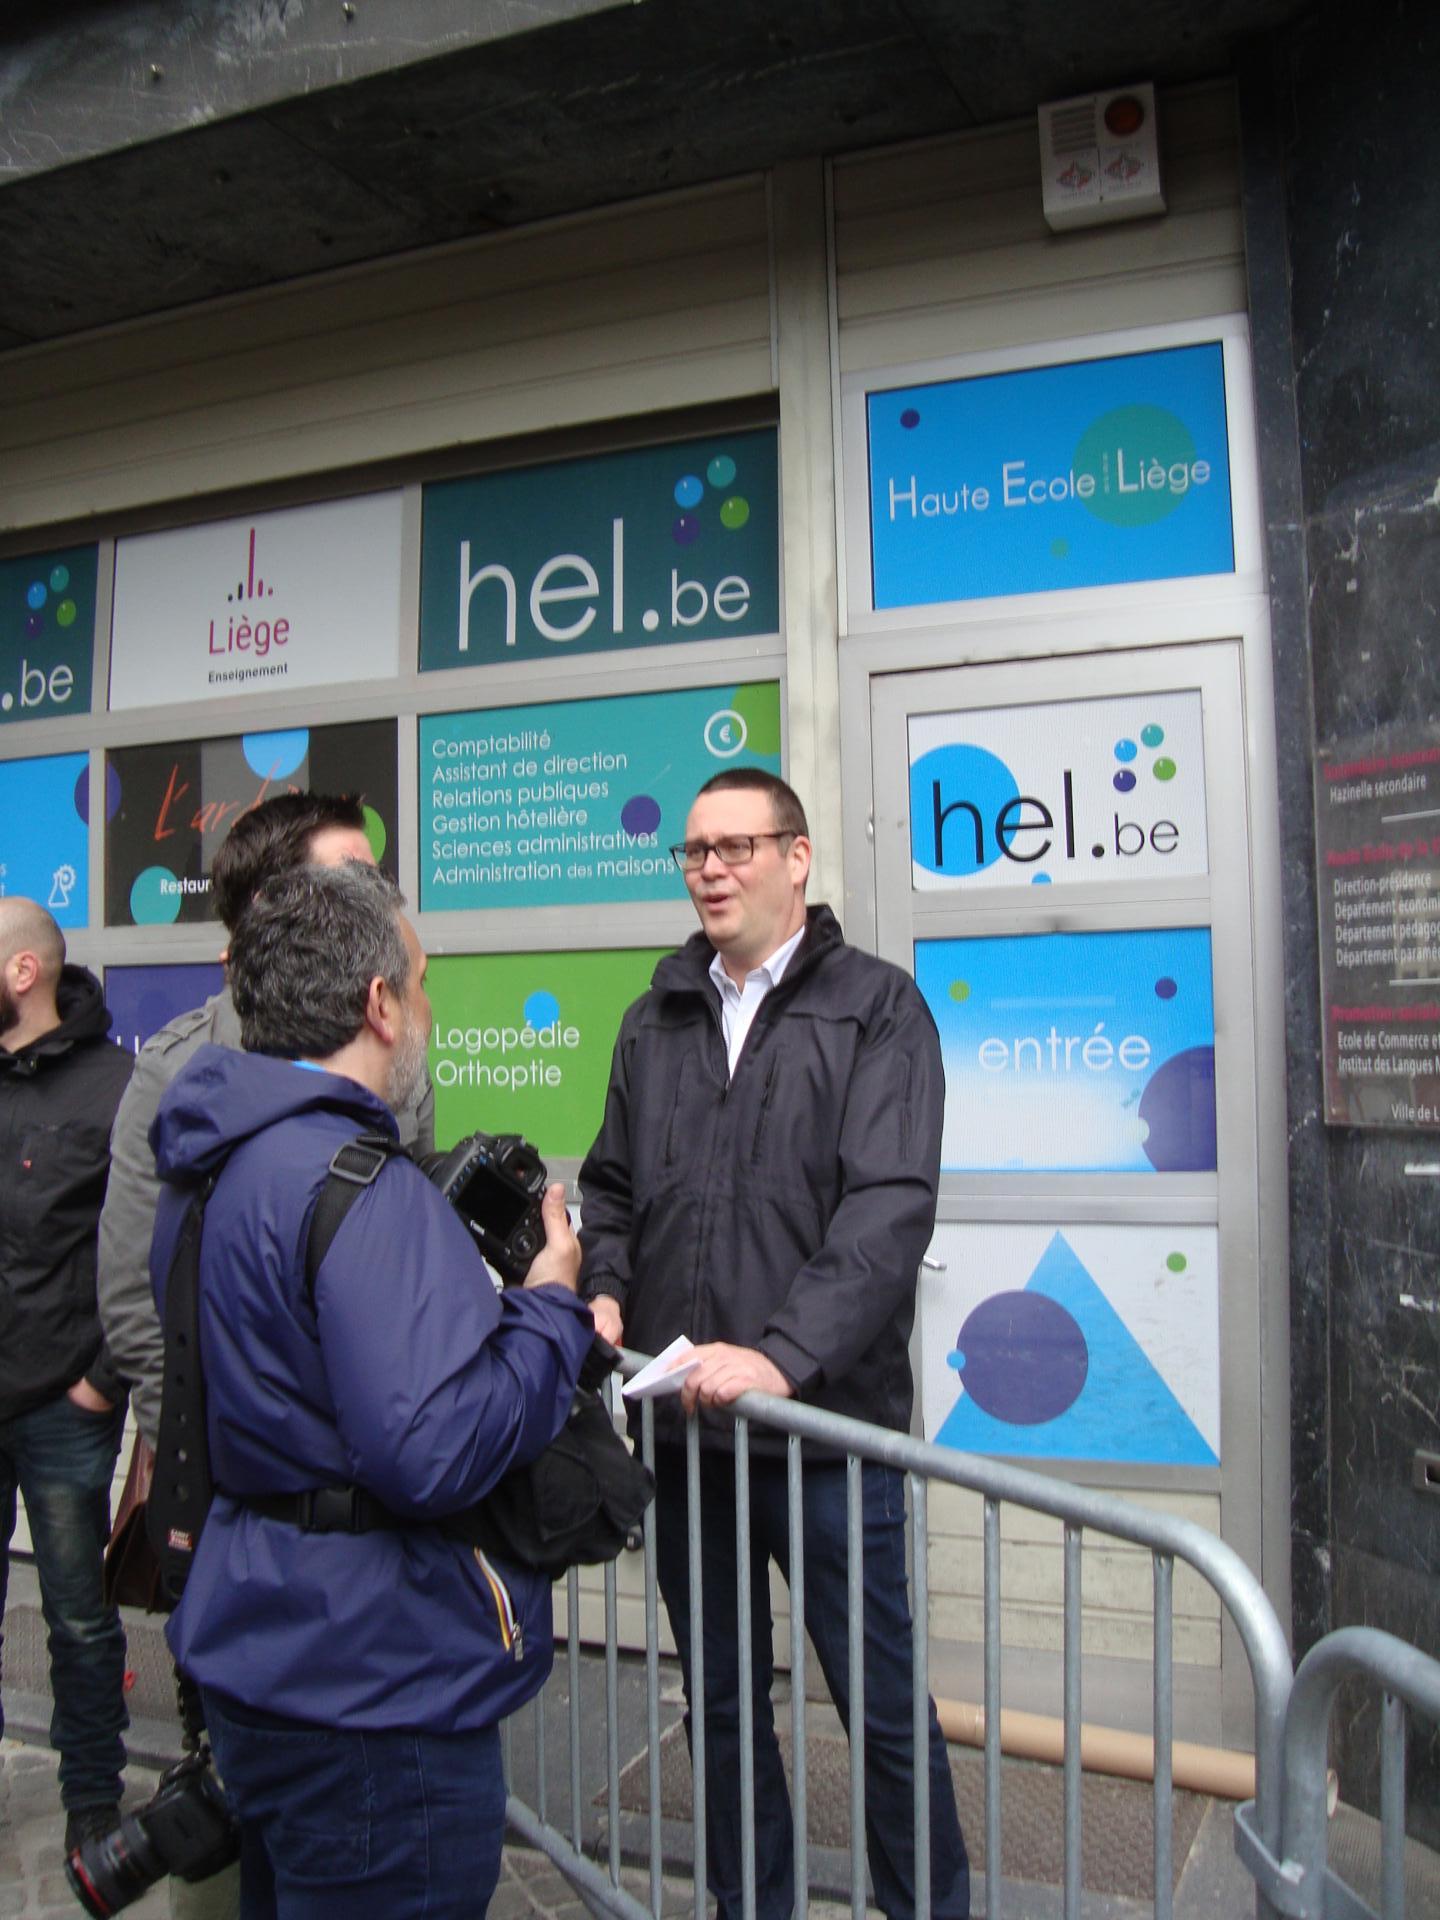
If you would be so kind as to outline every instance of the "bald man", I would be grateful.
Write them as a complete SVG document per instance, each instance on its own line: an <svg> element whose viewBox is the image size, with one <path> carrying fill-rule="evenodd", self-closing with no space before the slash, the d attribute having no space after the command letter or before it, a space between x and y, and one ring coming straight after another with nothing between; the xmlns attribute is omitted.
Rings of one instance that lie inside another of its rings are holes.
<svg viewBox="0 0 1440 1920"><path fill-rule="evenodd" d="M0 898L0 1616L3 1610L18 1491L25 1501L48 1635L53 1702L50 1742L60 1752L59 1783L67 1818L66 1849L112 1826L118 1816L127 1714L124 1701L125 1640L118 1613L102 1596L102 1558L109 1527L109 1491L121 1438L125 1392L104 1348L96 1305L96 1232L108 1176L110 1128L132 1069L132 1056L107 1040L111 1021L98 981L86 969L66 963L65 938L49 913L28 898Z"/></svg>

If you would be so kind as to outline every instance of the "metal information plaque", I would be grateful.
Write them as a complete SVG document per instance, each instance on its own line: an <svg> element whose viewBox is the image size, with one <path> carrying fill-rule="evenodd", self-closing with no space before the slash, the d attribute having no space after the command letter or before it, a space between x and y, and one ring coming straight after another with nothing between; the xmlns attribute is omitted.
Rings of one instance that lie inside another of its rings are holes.
<svg viewBox="0 0 1440 1920"><path fill-rule="evenodd" d="M1440 725L1431 724L1366 735L1322 749L1316 759L1316 818L1326 1121L1332 1124L1440 1131Z"/></svg>

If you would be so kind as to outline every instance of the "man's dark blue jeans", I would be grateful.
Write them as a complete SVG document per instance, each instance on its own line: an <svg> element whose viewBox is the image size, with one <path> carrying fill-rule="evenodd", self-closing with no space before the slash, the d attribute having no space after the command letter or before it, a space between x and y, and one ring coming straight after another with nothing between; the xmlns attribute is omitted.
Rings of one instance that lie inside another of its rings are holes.
<svg viewBox="0 0 1440 1920"><path fill-rule="evenodd" d="M911 1920L915 1912L911 1615L906 1584L903 1477L894 1470L867 1462L862 1469L865 1685L864 1732L867 1851L875 1898L889 1920ZM741 1910L739 1682L734 1463L729 1453L706 1451L701 1458L701 1522L705 1677L707 1878L722 1920L738 1920ZM793 1907L792 1815L769 1699L773 1666L768 1564L772 1558L789 1579L788 1496L785 1461L751 1454L750 1475L757 1920L786 1920ZM842 1462L823 1462L804 1467L804 1611L808 1630L842 1722L850 1728L846 1469ZM657 1569L690 1697L690 1634L687 1502L684 1451L671 1445L657 1448ZM957 1814L947 1750L930 1704L931 1912L940 1920L964 1920L969 1913L969 1861Z"/></svg>
<svg viewBox="0 0 1440 1920"><path fill-rule="evenodd" d="M206 1723L217 1766L241 1827L241 1911L246 1920L429 1920L484 1913L498 1880L505 1823L506 1794L497 1728L445 1735L403 1730L349 1731L287 1719L250 1708L207 1689L204 1693Z"/></svg>
<svg viewBox="0 0 1440 1920"><path fill-rule="evenodd" d="M17 1488L24 1497L47 1628L53 1703L50 1743L60 1752L59 1781L63 1804L69 1810L119 1802L125 1755L122 1734L129 1723L124 1697L126 1642L118 1611L104 1602L102 1590L103 1553L109 1530L109 1495L123 1427L123 1406L104 1414L85 1411L63 1396L0 1424L0 1615L8 1582L9 1547L17 1517Z"/></svg>

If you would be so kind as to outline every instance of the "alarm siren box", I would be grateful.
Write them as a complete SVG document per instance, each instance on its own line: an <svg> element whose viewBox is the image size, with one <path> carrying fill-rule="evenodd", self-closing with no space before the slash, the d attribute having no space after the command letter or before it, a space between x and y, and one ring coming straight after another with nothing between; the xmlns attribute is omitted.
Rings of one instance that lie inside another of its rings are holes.
<svg viewBox="0 0 1440 1920"><path fill-rule="evenodd" d="M1045 220L1056 231L1161 213L1165 210L1160 169L1153 84L1146 83L1073 98L1041 106L1038 115Z"/></svg>

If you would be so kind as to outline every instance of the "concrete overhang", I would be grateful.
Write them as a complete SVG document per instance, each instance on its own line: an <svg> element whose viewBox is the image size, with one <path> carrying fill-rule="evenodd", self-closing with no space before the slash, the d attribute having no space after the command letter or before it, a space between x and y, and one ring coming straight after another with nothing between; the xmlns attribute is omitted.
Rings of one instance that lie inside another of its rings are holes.
<svg viewBox="0 0 1440 1920"><path fill-rule="evenodd" d="M1176 83L1230 72L1238 42L1285 24L1301 10L1293 0L1102 0L807 0L158 0L9 0L0 30L0 347L17 347L348 264L742 173L806 155L829 155L1021 117L1046 100L1134 79Z"/></svg>

